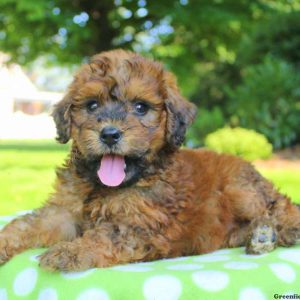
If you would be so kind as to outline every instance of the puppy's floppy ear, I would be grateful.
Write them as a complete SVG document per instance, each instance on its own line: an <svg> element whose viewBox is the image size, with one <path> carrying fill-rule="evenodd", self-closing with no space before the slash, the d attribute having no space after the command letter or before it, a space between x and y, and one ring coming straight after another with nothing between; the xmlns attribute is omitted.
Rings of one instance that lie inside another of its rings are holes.
<svg viewBox="0 0 300 300"><path fill-rule="evenodd" d="M182 144L184 140L187 127L192 123L195 117L196 113L196 107L193 103L189 102L183 97L181 95L177 86L176 79L174 75L168 72L165 72L165 81L164 79L165 87L166 98L165 103L167 111L167 140L169 144L172 148L177 148Z"/></svg>
<svg viewBox="0 0 300 300"><path fill-rule="evenodd" d="M71 97L67 94L62 100L55 105L52 114L51 114L53 118L56 125L57 133L57 135L56 140L59 142L64 144L68 142L70 138L71 126L71 116L70 112L71 102Z"/></svg>

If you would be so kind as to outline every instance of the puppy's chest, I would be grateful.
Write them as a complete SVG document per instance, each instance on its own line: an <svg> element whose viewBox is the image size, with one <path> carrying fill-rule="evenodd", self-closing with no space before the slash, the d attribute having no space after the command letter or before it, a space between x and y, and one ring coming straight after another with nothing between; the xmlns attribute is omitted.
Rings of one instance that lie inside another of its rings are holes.
<svg viewBox="0 0 300 300"><path fill-rule="evenodd" d="M103 222L121 223L134 225L135 224L162 223L166 223L168 219L173 218L184 209L186 205L183 199L180 200L173 189L162 188L161 186L152 186L151 188L147 187L143 187L126 189L122 189L114 191L104 191L96 193L84 203L83 212L84 220L88 227L93 227L99 225Z"/></svg>

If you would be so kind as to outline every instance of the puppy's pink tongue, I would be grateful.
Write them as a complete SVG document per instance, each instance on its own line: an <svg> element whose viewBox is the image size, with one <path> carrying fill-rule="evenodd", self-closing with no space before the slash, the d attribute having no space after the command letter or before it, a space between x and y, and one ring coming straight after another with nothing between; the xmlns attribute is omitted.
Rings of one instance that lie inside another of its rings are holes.
<svg viewBox="0 0 300 300"><path fill-rule="evenodd" d="M124 157L117 155L104 155L101 160L100 168L99 169L97 173L99 178L103 184L113 187L118 186L122 183L125 177L125 172L124 170L125 166L125 162Z"/></svg>

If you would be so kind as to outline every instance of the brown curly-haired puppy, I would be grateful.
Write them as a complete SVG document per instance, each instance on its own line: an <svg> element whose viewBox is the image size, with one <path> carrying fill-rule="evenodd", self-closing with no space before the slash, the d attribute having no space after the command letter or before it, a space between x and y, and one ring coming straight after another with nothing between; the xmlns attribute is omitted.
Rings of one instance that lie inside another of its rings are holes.
<svg viewBox="0 0 300 300"><path fill-rule="evenodd" d="M93 267L104 267L131 262L145 261L168 257L206 253L224 247L233 247L245 245L247 253L260 253L272 250L277 245L293 245L300 236L300 210L286 197L277 192L273 185L258 174L250 164L236 157L218 154L205 150L178 149L184 139L185 132L195 116L195 107L180 95L174 76L163 69L161 64L127 51L116 50L95 55L89 64L83 65L75 77L64 99L56 105L53 115L57 128L59 142L66 143L72 138L72 147L70 155L64 166L58 169L55 191L44 207L11 222L0 232L0 263L4 263L14 255L29 248L40 247L50 247L40 258L40 266L52 270L81 270Z"/></svg>

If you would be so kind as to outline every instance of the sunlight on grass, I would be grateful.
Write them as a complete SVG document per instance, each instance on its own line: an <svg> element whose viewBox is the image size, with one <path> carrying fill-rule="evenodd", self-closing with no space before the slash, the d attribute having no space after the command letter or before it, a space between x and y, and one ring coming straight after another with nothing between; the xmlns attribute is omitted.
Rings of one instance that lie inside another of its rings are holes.
<svg viewBox="0 0 300 300"><path fill-rule="evenodd" d="M300 204L300 187L299 189L300 181L300 169L299 171L291 170L277 170L264 169L260 170L261 174L275 183L281 193L283 193L291 197L292 201Z"/></svg>
<svg viewBox="0 0 300 300"><path fill-rule="evenodd" d="M11 214L17 211L35 208L41 206L48 196L53 190L52 186L55 178L55 167L61 165L67 154L68 147L64 145L59 145L52 141L36 141L16 142L12 141L6 142L1 141L0 146L0 215Z"/></svg>
<svg viewBox="0 0 300 300"><path fill-rule="evenodd" d="M53 185L55 177L55 167L62 164L68 152L68 146L56 144L54 141L0 141L0 215L6 215L15 213L17 211L26 210L39 207L46 201L49 194L53 189ZM285 170L280 171L276 170L262 169L261 173L275 183L281 192L285 193L291 197L293 201L300 203L300 172Z"/></svg>

